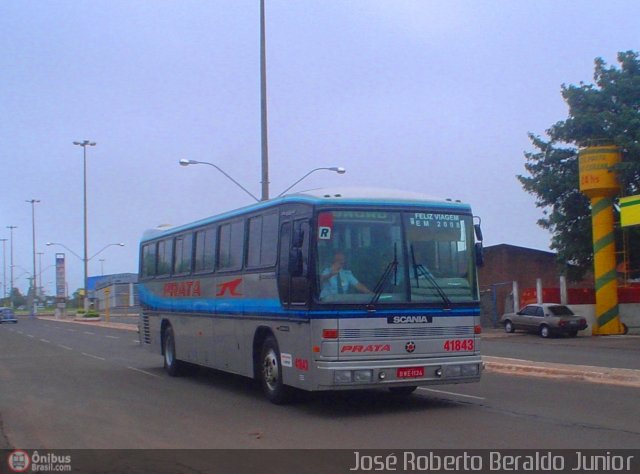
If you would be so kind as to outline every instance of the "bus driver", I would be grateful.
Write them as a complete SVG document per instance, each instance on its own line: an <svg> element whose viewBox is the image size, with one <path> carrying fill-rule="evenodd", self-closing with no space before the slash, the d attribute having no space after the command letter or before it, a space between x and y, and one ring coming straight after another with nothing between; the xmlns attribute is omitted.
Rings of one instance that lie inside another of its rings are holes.
<svg viewBox="0 0 640 474"><path fill-rule="evenodd" d="M332 265L321 272L321 279L322 289L320 295L320 299L339 294L347 293L353 288L362 293L372 293L367 287L358 281L351 271L344 268L345 262L345 257L344 253L340 251L336 251Z"/></svg>

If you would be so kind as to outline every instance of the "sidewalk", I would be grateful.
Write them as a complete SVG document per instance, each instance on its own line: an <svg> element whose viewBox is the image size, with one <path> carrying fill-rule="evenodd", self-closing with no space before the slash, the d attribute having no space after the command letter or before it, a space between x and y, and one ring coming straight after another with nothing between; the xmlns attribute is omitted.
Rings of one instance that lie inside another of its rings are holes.
<svg viewBox="0 0 640 474"><path fill-rule="evenodd" d="M544 378L566 379L596 383L640 388L640 370L612 368L542 362L487 356L482 356L485 365L485 369L489 372L511 375L543 377Z"/></svg>
<svg viewBox="0 0 640 474"><path fill-rule="evenodd" d="M640 388L640 370L634 369L550 362L537 361L506 357L499 357L484 355L482 357L485 364L485 371L490 372L511 375L583 381L587 382ZM518 343L518 338L506 333L503 328L484 328L481 336L483 340L508 339L512 342ZM566 346L574 345L577 340L594 338L588 334L581 334L574 338L566 339ZM626 335L624 336L610 336L627 340L640 340L640 335ZM555 341L562 341L560 338Z"/></svg>
<svg viewBox="0 0 640 474"><path fill-rule="evenodd" d="M103 319L99 321L85 321L74 319L74 317L58 318L52 315L41 314L36 317L39 319L56 322L67 323L74 323L82 325L91 326L96 326L108 328L129 330L132 331L138 331L137 323L107 322Z"/></svg>

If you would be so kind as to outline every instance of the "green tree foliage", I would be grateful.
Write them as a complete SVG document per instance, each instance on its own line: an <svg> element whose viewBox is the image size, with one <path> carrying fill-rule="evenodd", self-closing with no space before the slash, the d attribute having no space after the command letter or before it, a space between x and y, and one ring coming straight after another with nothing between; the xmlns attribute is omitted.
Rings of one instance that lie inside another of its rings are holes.
<svg viewBox="0 0 640 474"><path fill-rule="evenodd" d="M27 302L26 298L21 292L18 288L13 288L10 293L10 297L9 300L13 302L13 306L16 308L23 306L26 306Z"/></svg>
<svg viewBox="0 0 640 474"><path fill-rule="evenodd" d="M640 194L640 58L638 52L628 51L617 54L619 67L609 67L601 57L595 60L594 84L563 85L561 93L569 109L568 118L551 126L546 132L548 139L529 133L535 151L525 153L527 176L519 175L518 178L526 191L536 196L536 205L543 209L543 216L537 223L552 233L551 247L558 253L559 262L570 265L568 277L575 280L583 277L593 264L592 236L589 201L579 190L577 153L580 147L599 144L615 144L622 150L623 162L617 169L622 187L622 195ZM640 232L634 227L629 238L631 263L632 268L640 268Z"/></svg>

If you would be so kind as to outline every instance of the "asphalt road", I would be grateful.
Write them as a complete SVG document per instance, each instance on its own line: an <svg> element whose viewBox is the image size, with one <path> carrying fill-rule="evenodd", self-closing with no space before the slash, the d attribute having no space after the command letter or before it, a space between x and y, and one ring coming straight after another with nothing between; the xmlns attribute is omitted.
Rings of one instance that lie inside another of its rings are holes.
<svg viewBox="0 0 640 474"><path fill-rule="evenodd" d="M149 353L138 346L136 332L43 320L21 320L17 325L0 325L0 448L303 448L390 449L485 448L637 448L640 444L637 401L640 390L636 388L485 373L480 383L420 389L408 399L396 398L383 391L309 394L291 406L276 406L267 402L251 380L204 369L191 376L172 379L163 372L161 356ZM488 351L506 350L507 341L484 344Z"/></svg>

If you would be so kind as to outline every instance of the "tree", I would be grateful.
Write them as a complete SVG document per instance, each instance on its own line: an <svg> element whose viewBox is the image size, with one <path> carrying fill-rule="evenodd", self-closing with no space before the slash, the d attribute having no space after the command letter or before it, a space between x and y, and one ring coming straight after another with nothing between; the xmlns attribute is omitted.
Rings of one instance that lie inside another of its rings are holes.
<svg viewBox="0 0 640 474"><path fill-rule="evenodd" d="M23 306L27 305L27 300L26 298L21 292L18 288L13 288L10 293L10 299L13 303L13 307L17 308Z"/></svg>
<svg viewBox="0 0 640 474"><path fill-rule="evenodd" d="M589 201L579 190L577 153L580 147L597 144L614 144L621 149L624 161L616 168L622 188L622 195L640 194L640 56L636 51L620 52L617 57L619 68L608 66L602 58L595 58L594 84L562 85L561 93L569 109L568 118L554 124L546 132L548 140L532 133L528 134L536 151L525 152L525 168L530 176L516 176L526 191L536 196L536 205L543 209L543 217L537 223L552 233L551 248L557 252L559 263L569 264L567 276L573 280L581 279L593 264L592 234ZM630 231L630 243L629 254L632 268L640 268L640 232L633 227Z"/></svg>

